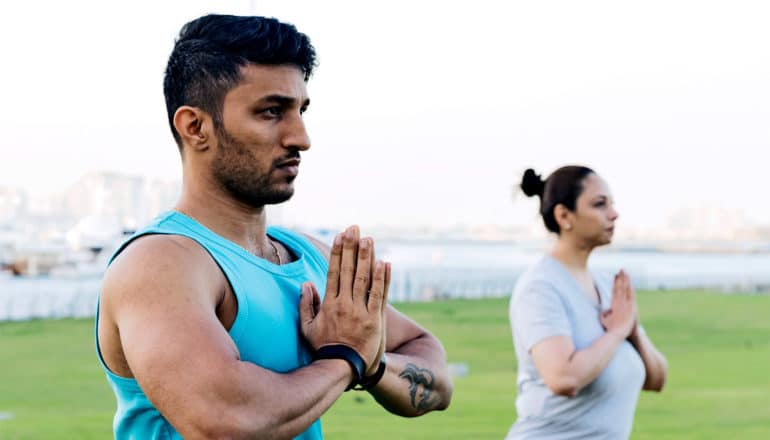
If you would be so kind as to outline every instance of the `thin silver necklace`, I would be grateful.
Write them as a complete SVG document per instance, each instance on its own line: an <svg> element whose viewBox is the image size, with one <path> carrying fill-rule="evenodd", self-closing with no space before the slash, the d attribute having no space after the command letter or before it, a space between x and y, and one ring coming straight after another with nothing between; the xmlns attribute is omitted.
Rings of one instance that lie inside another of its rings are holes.
<svg viewBox="0 0 770 440"><path fill-rule="evenodd" d="M269 236L265 235L267 240L273 250L274 255L277 261L277 265L282 265L282 260L279 252L276 245L272 241ZM199 222L195 218L178 208L174 208L174 210L187 217L194 220L194 221ZM271 261L263 255L261 247L258 252L260 258ZM248 250L234 242L232 242L242 249L248 253L253 254L253 252L249 252Z"/></svg>
<svg viewBox="0 0 770 440"><path fill-rule="evenodd" d="M277 260L277 264L282 266L282 260L279 252L276 245L273 242L269 237L266 237L268 242L271 246L273 250L275 256ZM261 255L263 259L265 257ZM260 252L261 254L261 249Z"/></svg>

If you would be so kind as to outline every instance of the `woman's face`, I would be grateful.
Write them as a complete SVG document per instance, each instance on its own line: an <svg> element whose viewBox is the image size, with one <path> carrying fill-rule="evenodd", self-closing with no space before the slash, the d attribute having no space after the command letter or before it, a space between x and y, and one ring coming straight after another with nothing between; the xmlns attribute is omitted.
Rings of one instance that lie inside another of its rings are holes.
<svg viewBox="0 0 770 440"><path fill-rule="evenodd" d="M576 201L576 209L572 214L574 223L571 232L582 241L591 246L600 246L611 243L614 231L615 221L619 216L614 207L614 201L607 184L602 178L595 174L590 174L583 179L583 191Z"/></svg>

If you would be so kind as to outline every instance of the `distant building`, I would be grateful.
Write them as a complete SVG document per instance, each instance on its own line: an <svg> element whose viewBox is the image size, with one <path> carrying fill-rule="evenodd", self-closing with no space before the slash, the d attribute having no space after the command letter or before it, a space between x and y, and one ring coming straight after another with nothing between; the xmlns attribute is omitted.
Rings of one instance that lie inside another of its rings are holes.
<svg viewBox="0 0 770 440"><path fill-rule="evenodd" d="M6 188L0 187L0 225L5 225L24 215L26 213L28 200L26 192L20 189L12 188Z"/></svg>
<svg viewBox="0 0 770 440"><path fill-rule="evenodd" d="M146 223L162 211L170 208L176 200L181 188L181 184L177 182L164 182L149 180L139 176L132 176L107 172L100 172L85 175L66 191L63 197L63 209L68 213L79 219L89 217L112 220L121 227L134 228Z"/></svg>
<svg viewBox="0 0 770 440"><path fill-rule="evenodd" d="M67 240L74 248L96 248L110 242L124 231L138 229L160 213L171 208L177 199L181 188L180 182L165 182L154 180L149 180L139 176L130 176L117 173L101 172L86 174L66 191L63 197L63 210L78 220L67 230Z"/></svg>

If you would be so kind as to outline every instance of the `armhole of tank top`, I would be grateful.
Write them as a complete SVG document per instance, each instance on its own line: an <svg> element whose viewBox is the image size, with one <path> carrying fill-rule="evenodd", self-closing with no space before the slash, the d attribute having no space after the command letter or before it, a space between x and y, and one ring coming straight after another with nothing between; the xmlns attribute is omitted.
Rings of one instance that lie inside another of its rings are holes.
<svg viewBox="0 0 770 440"><path fill-rule="evenodd" d="M309 257L324 271L324 275L328 270L328 262L322 252L306 234L289 230L285 228L277 226L271 226L270 229L269 234L279 239L283 238L292 242L293 246L300 249Z"/></svg>
<svg viewBox="0 0 770 440"><path fill-rule="evenodd" d="M119 381L126 383L131 382L135 382L135 378L132 378L121 376L112 371L106 363L102 355L99 336L99 326L102 290L101 287L97 296L97 301L94 327L96 352L99 362L109 376ZM108 269L114 260L131 244L136 240L146 235L152 235L153 233L150 232L146 233L140 233L130 238L119 247L110 258L107 264Z"/></svg>
<svg viewBox="0 0 770 440"><path fill-rule="evenodd" d="M230 328L225 329L234 341L238 335L231 333L239 320L245 319L246 310L246 304L243 303L244 300L236 291L227 272L211 252L197 239L189 235L174 232L172 233L157 231L148 231L143 233L139 234L125 242L115 253L111 258L109 264L132 243L136 240L143 237L151 235L174 235L184 237L190 239L203 249L209 256L212 262L218 267L234 296L235 296L237 309L235 317ZM126 380L135 381L135 378L124 377L116 374L108 367L102 355L99 340L98 328L99 324L100 308L101 290L97 299L97 305L95 321L95 329L96 349L98 358L102 366L111 376L120 380Z"/></svg>
<svg viewBox="0 0 770 440"><path fill-rule="evenodd" d="M170 423L163 416L163 421L164 419L165 423L162 429L163 429L163 438L167 440L173 440L174 436L172 430L173 429Z"/></svg>

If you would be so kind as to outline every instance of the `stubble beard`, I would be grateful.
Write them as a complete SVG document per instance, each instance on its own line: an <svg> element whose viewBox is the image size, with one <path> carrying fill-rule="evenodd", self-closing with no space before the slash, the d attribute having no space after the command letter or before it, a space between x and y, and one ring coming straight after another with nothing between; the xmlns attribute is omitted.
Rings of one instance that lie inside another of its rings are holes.
<svg viewBox="0 0 770 440"><path fill-rule="evenodd" d="M275 185L271 183L272 173L275 168L275 164L271 162L269 171L261 170L257 164L255 167L255 158L246 145L235 140L223 127L216 130L220 147L212 164L213 176L226 192L236 200L253 207L261 207L266 205L283 203L291 198L294 192L292 184L294 177L287 177L284 185Z"/></svg>

